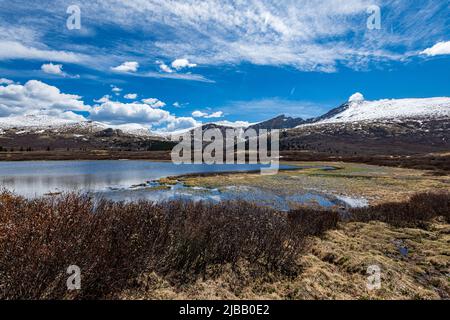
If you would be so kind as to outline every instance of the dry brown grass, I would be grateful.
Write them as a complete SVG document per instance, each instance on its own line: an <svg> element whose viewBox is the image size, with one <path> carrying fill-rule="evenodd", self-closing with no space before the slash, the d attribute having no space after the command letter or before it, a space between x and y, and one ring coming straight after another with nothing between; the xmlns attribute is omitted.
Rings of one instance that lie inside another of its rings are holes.
<svg viewBox="0 0 450 320"><path fill-rule="evenodd" d="M264 278L252 276L245 272L247 267L244 263L238 266L240 273L225 266L218 277L206 277L188 285L176 288L163 278L154 273L141 275L136 281L136 287L125 290L118 297L125 299L450 299L450 286L448 280L448 275L450 264L450 254L448 244L450 240L450 226L441 219L433 219L426 230L418 228L401 228L377 221L367 223L355 222L340 223L336 229L327 231L324 236L311 238L311 243L297 262L302 271L298 276L290 277L267 274ZM381 290L371 290L367 289L367 267L375 264L381 268ZM400 247L407 247L408 255L402 255Z"/></svg>

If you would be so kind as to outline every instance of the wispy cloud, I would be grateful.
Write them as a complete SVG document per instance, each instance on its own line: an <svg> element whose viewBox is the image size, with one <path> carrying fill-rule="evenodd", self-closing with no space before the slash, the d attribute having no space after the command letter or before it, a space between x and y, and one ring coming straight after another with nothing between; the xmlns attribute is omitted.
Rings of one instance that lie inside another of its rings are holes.
<svg viewBox="0 0 450 320"><path fill-rule="evenodd" d="M0 50L0 59L26 58L79 63L88 56L96 62L91 64L92 69L116 61L126 52L126 58L139 57L146 60L162 58L175 64L165 64L167 76L148 72L150 77L204 81L203 77L196 75L170 75L180 66L235 64L247 62L259 65L291 66L300 70L334 72L341 64L354 68L368 65L372 62L397 61L409 58L412 52L419 52L441 40L448 26L448 5L443 1L424 0L419 7L411 5L410 1L388 0L328 0L324 1L290 0L281 1L269 0L235 1L231 0L174 0L170 1L152 0L132 0L128 1L110 0L79 0L84 28L95 31L90 34L100 37L105 24L128 32L126 41L117 37L105 47L95 45L95 41L88 44L78 44L73 41L70 33L64 32L54 39L54 20L30 18L30 14L38 10L41 16L55 17L64 25L64 9L71 3L66 0L56 0L36 3L20 1L3 6L1 16L9 21L9 26L15 32L0 32L1 45L12 50ZM381 30L370 30L365 26L368 16L366 9L373 5L379 5L381 9ZM24 21L33 21L31 30L21 27ZM16 23L7 17L18 14L23 16ZM34 40L41 41L39 47Z"/></svg>
<svg viewBox="0 0 450 320"><path fill-rule="evenodd" d="M202 75L198 74L194 74L188 73L189 74L171 73L170 73L148 72L140 74L134 74L135 76L142 77L156 78L167 79L174 79L179 80L194 81L208 83L214 83L217 81L210 79L209 79Z"/></svg>
<svg viewBox="0 0 450 320"><path fill-rule="evenodd" d="M41 49L24 45L19 42L11 41L0 41L0 60L25 59L46 61L50 60L60 62L67 62L76 63L87 62L89 59L89 57L85 55L71 52L47 49Z"/></svg>
<svg viewBox="0 0 450 320"><path fill-rule="evenodd" d="M217 118L222 118L223 116L223 112L221 111L217 111L212 113L208 113L197 110L193 112L192 111L192 116L198 118L212 119Z"/></svg>

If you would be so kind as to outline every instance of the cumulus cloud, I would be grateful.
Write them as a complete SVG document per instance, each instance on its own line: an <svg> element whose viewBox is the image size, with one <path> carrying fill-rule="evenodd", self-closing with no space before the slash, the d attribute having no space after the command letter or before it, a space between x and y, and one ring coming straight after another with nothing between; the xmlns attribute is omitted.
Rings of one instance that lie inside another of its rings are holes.
<svg viewBox="0 0 450 320"><path fill-rule="evenodd" d="M135 93L131 93L124 95L124 98L127 99L133 100L137 98L139 96Z"/></svg>
<svg viewBox="0 0 450 320"><path fill-rule="evenodd" d="M208 115L208 114L197 110L197 111L192 112L192 116L195 117L204 117Z"/></svg>
<svg viewBox="0 0 450 320"><path fill-rule="evenodd" d="M62 119L78 121L84 121L87 119L73 111L85 111L89 113L89 118L93 120L100 121L110 125L121 125L130 126L130 124L137 124L151 128L154 130L169 132L194 127L198 124L196 120L190 117L177 117L165 110L159 109L166 104L156 98L144 99L148 103L123 103L116 101L111 101L111 95L106 95L99 99L94 100L97 104L93 106L87 105L83 101L81 96L63 93L56 87L47 84L37 80L29 80L23 85L13 83L7 79L1 79L6 85L0 86L0 117L17 116L32 114L46 115Z"/></svg>
<svg viewBox="0 0 450 320"><path fill-rule="evenodd" d="M153 123L160 124L171 115L166 111L153 108L146 104L134 103L125 103L108 101L99 106L95 106L91 112L90 117L95 120L104 121L115 124L134 123L144 123L149 124Z"/></svg>
<svg viewBox="0 0 450 320"><path fill-rule="evenodd" d="M192 116L198 118L219 118L223 117L223 112L221 111L214 112L210 114L196 110L197 111L192 112Z"/></svg>
<svg viewBox="0 0 450 320"><path fill-rule="evenodd" d="M158 66L159 64L159 68L162 72L169 73L173 73L174 71L174 70L170 68L170 67L163 62L161 61L157 61Z"/></svg>
<svg viewBox="0 0 450 320"><path fill-rule="evenodd" d="M204 117L207 118L219 118L223 117L223 112L221 111L217 111L219 112L215 112Z"/></svg>
<svg viewBox="0 0 450 320"><path fill-rule="evenodd" d="M364 97L361 93L357 92L355 93L351 96L349 97L348 102L359 102L364 101Z"/></svg>
<svg viewBox="0 0 450 320"><path fill-rule="evenodd" d="M10 84L6 86L0 86L0 116L4 116L26 114L34 111L38 111L42 113L61 113L69 111L90 111L90 106L84 104L80 96L76 95L63 93L56 87L47 84L37 80L30 80L23 85L17 84Z"/></svg>
<svg viewBox="0 0 450 320"><path fill-rule="evenodd" d="M184 68L192 68L197 66L197 64L190 63L189 60L185 59L177 59L173 61L171 65L173 69L180 70Z"/></svg>
<svg viewBox="0 0 450 320"><path fill-rule="evenodd" d="M148 126L158 131L169 132L193 127L197 125L197 123L193 118L187 117L177 117L162 109L154 108L147 104L135 103L125 103L109 101L93 108L90 114L91 119L115 125L124 125L130 123L134 123Z"/></svg>
<svg viewBox="0 0 450 320"><path fill-rule="evenodd" d="M62 70L62 64L58 64L48 63L49 64L44 64L40 67L43 72L51 74L64 76L65 74Z"/></svg>
<svg viewBox="0 0 450 320"><path fill-rule="evenodd" d="M105 95L101 98L96 100L94 100L94 102L99 103L104 103L110 101L111 97L110 95Z"/></svg>
<svg viewBox="0 0 450 320"><path fill-rule="evenodd" d="M194 128L198 126L199 126L199 122L198 122L194 119L190 117L181 117L175 118L177 117L171 117L168 122L166 126L166 127L159 131L168 132L173 132L178 130L182 130Z"/></svg>
<svg viewBox="0 0 450 320"><path fill-rule="evenodd" d="M445 41L447 42L440 42L429 48L428 48L421 52L421 54L427 55L429 56L446 55L450 54L450 41Z"/></svg>
<svg viewBox="0 0 450 320"><path fill-rule="evenodd" d="M15 82L9 79L4 78L0 78L0 85L6 84L7 85L12 84Z"/></svg>
<svg viewBox="0 0 450 320"><path fill-rule="evenodd" d="M139 63L134 61L127 61L118 66L110 68L114 71L117 72L127 73L130 72L135 72L137 71L139 67Z"/></svg>
<svg viewBox="0 0 450 320"><path fill-rule="evenodd" d="M123 89L118 87L114 85L111 85L111 91L115 93L115 95L118 95L116 96L120 95L120 94L123 90Z"/></svg>
<svg viewBox="0 0 450 320"><path fill-rule="evenodd" d="M163 102L158 99L154 98L149 98L145 99L142 99L141 101L146 104L153 108L161 108L167 105Z"/></svg>

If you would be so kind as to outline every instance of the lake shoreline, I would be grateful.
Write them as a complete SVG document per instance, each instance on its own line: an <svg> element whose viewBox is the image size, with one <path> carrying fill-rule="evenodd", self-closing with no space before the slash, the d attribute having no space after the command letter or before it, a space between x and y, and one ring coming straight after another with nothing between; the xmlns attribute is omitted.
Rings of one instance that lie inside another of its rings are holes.
<svg viewBox="0 0 450 320"><path fill-rule="evenodd" d="M450 152L419 154L401 154L395 155L373 154L361 154L350 156L311 152L282 150L280 153L280 162L286 163L312 161L319 162L331 162L360 163L389 167L406 168L424 170L434 175L445 175L450 173ZM0 152L0 163L6 161L73 161L96 160L141 160L171 162L171 156L169 151L123 151L103 150L99 150L73 151L75 150L29 151Z"/></svg>

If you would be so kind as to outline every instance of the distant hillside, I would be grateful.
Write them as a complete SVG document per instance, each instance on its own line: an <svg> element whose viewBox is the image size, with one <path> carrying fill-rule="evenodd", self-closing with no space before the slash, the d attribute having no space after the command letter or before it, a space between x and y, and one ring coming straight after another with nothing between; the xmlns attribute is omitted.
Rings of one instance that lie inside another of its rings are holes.
<svg viewBox="0 0 450 320"><path fill-rule="evenodd" d="M301 118L297 118L287 117L285 115L281 115L272 119L262 122L256 124L249 127L250 128L258 130L261 129L287 129L296 127L302 124L306 123L306 121L305 120Z"/></svg>

